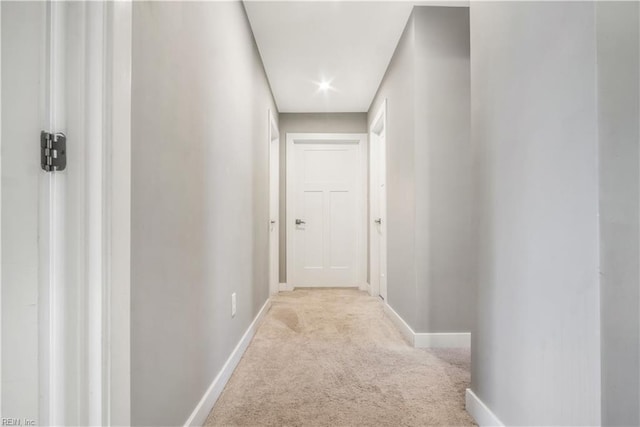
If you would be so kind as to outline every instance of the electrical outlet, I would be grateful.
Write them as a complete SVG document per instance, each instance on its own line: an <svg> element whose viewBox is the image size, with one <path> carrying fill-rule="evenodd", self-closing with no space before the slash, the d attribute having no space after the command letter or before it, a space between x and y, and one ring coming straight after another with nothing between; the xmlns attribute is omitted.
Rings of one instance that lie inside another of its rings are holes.
<svg viewBox="0 0 640 427"><path fill-rule="evenodd" d="M232 293L231 298L231 313L232 317L234 317L236 313L237 306L237 302L236 293Z"/></svg>

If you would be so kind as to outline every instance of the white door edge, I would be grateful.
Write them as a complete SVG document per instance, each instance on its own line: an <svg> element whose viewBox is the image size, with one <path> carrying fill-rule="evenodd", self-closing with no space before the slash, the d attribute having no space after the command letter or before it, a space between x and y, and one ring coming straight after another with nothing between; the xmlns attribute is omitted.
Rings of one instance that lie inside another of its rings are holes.
<svg viewBox="0 0 640 427"><path fill-rule="evenodd" d="M295 271L293 259L293 233L294 229L293 200L295 190L294 167L294 143L303 141L313 143L329 142L334 143L346 142L350 143L357 142L358 146L358 160L360 168L360 175L358 179L358 215L360 219L357 234L357 257L356 262L357 278L354 287L360 287L360 283L366 283L367 261L367 190L368 166L367 160L368 148L368 134L364 133L286 133L286 140L286 237L287 283L291 290L299 286Z"/></svg>
<svg viewBox="0 0 640 427"><path fill-rule="evenodd" d="M372 296L381 296L380 281L379 277L373 277L374 272L379 273L380 269L380 250L381 244L379 236L375 229L376 213L380 204L379 193L380 173L379 158L376 154L369 156L369 179L370 187L369 208L370 216L368 224L369 243L370 247L369 256L370 292ZM384 99L381 105L376 113L369 129L370 135L370 149L372 153L379 148L379 138L382 133L386 139L387 115L387 99ZM379 215L385 219L384 228L386 231L386 214ZM385 291L384 299L386 300L387 296ZM384 238L387 238L386 233L384 233Z"/></svg>
<svg viewBox="0 0 640 427"><path fill-rule="evenodd" d="M64 348L65 331L64 318L64 279L63 272L65 244L64 239L64 176L58 172L47 173L41 172L40 181L39 238L40 264L39 275L38 312L39 397L39 423L43 425L56 425L64 423L65 390L64 385L65 371ZM42 129L51 132L65 132L65 80L66 76L65 63L65 4L50 2L46 8L47 33L46 50L47 66L42 80L46 82L45 121Z"/></svg>
<svg viewBox="0 0 640 427"><path fill-rule="evenodd" d="M279 292L279 222L280 218L279 211L279 196L276 202L276 216L273 215L271 204L273 196L278 196L279 190L279 161L273 162L273 145L275 140L279 151L280 146L279 137L280 139L279 129L271 109L268 109L268 123L269 171L269 216L268 221L275 221L273 233L271 230L271 223L269 223L269 292L271 296ZM277 260L276 266L275 279L272 265L273 257ZM278 168L278 173L274 175L273 168ZM276 242L274 246L272 240L275 236ZM278 160L279 158L279 153L275 153ZM275 250L275 253L271 252Z"/></svg>

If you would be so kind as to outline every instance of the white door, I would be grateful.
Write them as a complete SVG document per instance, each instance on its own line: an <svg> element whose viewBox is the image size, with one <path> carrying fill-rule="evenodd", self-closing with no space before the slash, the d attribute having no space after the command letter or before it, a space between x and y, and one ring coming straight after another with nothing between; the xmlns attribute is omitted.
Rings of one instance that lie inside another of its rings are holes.
<svg viewBox="0 0 640 427"><path fill-rule="evenodd" d="M370 216L370 268L371 294L387 300L387 221L386 156L386 101L384 101L372 124L370 136L371 142L370 171Z"/></svg>
<svg viewBox="0 0 640 427"><path fill-rule="evenodd" d="M386 151L385 136L384 131L377 137L378 147L377 153L378 159L378 219L374 222L377 235L378 233L379 247L378 255L379 257L379 279L380 295L383 299L387 300L387 227L386 206L387 202L386 183Z"/></svg>
<svg viewBox="0 0 640 427"><path fill-rule="evenodd" d="M67 276L65 228L66 220L66 171L42 171L40 154L41 131L50 132L59 141L68 130L65 125L65 27L66 6L47 2L3 2L0 6L2 39L1 130L1 239L2 361L1 368L2 384L1 407L3 419L19 419L21 424L63 424L73 405L64 398L73 387L72 382L77 378L71 366L79 362L70 331L75 331L78 319L69 316L76 313L73 279ZM56 169L67 151L64 147L56 147L52 169Z"/></svg>
<svg viewBox="0 0 640 427"><path fill-rule="evenodd" d="M278 292L279 284L279 146L279 133L274 119L271 112L269 112L269 141L270 159L269 163L270 177L270 220L269 229L270 234L269 238L270 246L270 293L274 294Z"/></svg>
<svg viewBox="0 0 640 427"><path fill-rule="evenodd" d="M40 257L38 240L40 191L47 192L47 187L41 184L42 174L39 157L38 138L47 121L45 102L46 80L43 72L46 68L46 4L42 2L24 3L4 2L0 4L1 24L1 141L1 279L2 325L1 338L1 415L3 419L32 420L39 424L39 327L39 283L45 273L40 267Z"/></svg>
<svg viewBox="0 0 640 427"><path fill-rule="evenodd" d="M290 152L287 183L289 189L287 222L288 238L288 283L294 287L354 287L363 285L363 261L365 212L363 206L365 196L362 176L366 141L366 135L339 135L325 134L315 135L296 134L287 136Z"/></svg>

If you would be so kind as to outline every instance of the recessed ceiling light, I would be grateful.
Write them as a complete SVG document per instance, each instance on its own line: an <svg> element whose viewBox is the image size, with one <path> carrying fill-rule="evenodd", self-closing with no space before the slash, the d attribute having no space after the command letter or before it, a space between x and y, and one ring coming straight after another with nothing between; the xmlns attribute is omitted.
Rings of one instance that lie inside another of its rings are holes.
<svg viewBox="0 0 640 427"><path fill-rule="evenodd" d="M327 91L331 88L330 84L331 83L327 81L323 81L318 84L320 92L321 91Z"/></svg>

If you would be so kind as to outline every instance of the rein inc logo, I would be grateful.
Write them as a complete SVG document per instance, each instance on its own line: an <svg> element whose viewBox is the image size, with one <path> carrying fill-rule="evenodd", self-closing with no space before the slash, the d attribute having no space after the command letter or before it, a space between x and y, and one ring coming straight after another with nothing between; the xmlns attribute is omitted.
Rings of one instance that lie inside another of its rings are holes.
<svg viewBox="0 0 640 427"><path fill-rule="evenodd" d="M5 426L35 426L36 424L35 420L26 418L3 418L5 417L1 418L1 423L0 425Z"/></svg>

